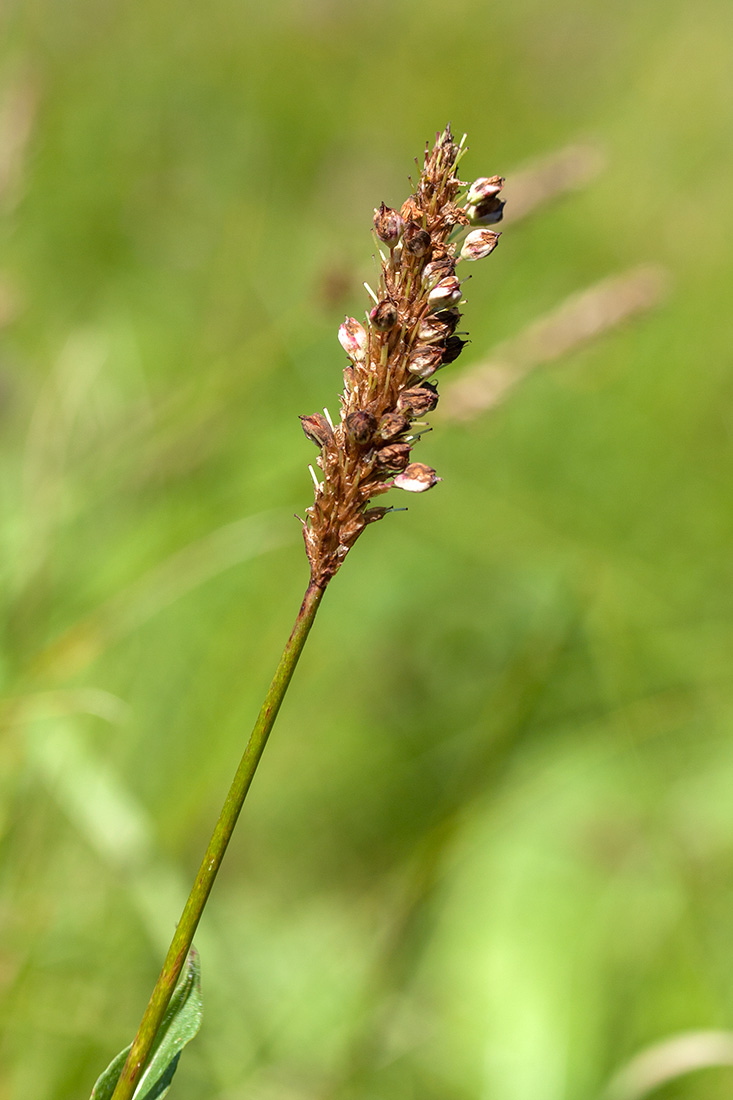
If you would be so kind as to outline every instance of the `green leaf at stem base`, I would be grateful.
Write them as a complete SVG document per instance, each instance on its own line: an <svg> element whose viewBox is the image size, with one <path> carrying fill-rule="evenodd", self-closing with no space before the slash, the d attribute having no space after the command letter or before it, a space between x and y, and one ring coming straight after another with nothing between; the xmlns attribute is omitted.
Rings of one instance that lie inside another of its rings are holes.
<svg viewBox="0 0 733 1100"><path fill-rule="evenodd" d="M148 1064L135 1090L133 1100L161 1100L167 1093L176 1070L182 1049L199 1032L202 1016L202 1002L200 980L200 963L197 951L192 947L188 957L185 970L167 1009L154 1043ZM131 1044L116 1056L97 1081L91 1095L91 1100L110 1100L113 1094L131 1048Z"/></svg>

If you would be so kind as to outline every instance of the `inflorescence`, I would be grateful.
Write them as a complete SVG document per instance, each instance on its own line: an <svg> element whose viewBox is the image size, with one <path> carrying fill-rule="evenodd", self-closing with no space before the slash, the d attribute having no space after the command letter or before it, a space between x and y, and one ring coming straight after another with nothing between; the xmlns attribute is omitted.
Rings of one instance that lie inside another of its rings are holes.
<svg viewBox="0 0 733 1100"><path fill-rule="evenodd" d="M337 336L350 361L345 370L339 423L334 424L326 411L301 418L305 433L318 447L322 481L311 467L316 494L303 526L312 584L324 588L366 526L390 512L390 507L368 507L370 500L394 487L410 492L429 490L440 480L431 466L411 461L411 449L428 427L424 417L438 406L438 392L431 376L460 355L466 342L457 332L463 291L455 270L459 261L479 260L493 252L500 234L486 227L501 221L504 203L499 196L504 182L502 177L479 178L469 187L462 206L455 202L464 185L455 174L464 149L465 138L457 145L448 127L425 152L424 166L414 191L398 212L382 203L374 217L374 231L380 243L381 274L376 295L367 287L375 302L363 324L347 316ZM468 226L481 226L465 235L460 250L455 237Z"/></svg>

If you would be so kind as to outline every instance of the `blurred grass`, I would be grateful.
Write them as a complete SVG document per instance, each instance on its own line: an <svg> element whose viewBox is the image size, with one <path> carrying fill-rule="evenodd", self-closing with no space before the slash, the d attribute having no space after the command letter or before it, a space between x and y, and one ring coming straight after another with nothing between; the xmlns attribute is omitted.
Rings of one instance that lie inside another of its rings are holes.
<svg viewBox="0 0 733 1100"><path fill-rule="evenodd" d="M99 1070L132 1035L215 814L300 599L307 571L293 514L309 503L308 451L295 417L336 401L341 363L334 330L343 313L363 310L362 280L372 276L371 208L402 199L413 156L447 119L470 135L465 174L507 173L538 156L589 135L607 152L607 170L586 189L506 231L497 256L471 273L466 366L571 293L637 262L662 261L674 279L668 305L526 381L499 410L468 425L443 425L423 445L445 483L366 537L328 595L202 927L205 1025L176 1078L176 1096L262 1100L343 1097L557 1100L594 1096L637 1050L679 1031L732 1027L733 983L729 930L733 899L731 509L731 6L722 0L593 6L586 0L522 1L499 12L467 0L450 5L297 3L262 5L216 0L197 10L161 0L115 4L37 1L0 10L0 170L0 244L0 415L2 419L3 674L0 1099L86 1096ZM715 1100L730 1093L731 1068L716 1068L664 1085L658 1096Z"/></svg>

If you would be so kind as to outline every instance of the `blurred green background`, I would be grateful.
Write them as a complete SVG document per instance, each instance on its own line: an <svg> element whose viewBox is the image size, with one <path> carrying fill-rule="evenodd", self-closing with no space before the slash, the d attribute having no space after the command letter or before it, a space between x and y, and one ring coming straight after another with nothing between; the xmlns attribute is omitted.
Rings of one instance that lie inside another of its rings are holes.
<svg viewBox="0 0 733 1100"><path fill-rule="evenodd" d="M640 262L661 262L672 276L666 303L531 376L492 414L438 426L419 452L445 479L438 489L367 533L328 593L200 930L206 1017L171 1090L177 1100L579 1100L598 1096L635 1053L676 1034L733 1028L733 750L731 252L732 9L729 0L477 3L210 0L200 7L163 0L11 0L0 8L0 368L3 644L0 1100L87 1097L97 1074L134 1033L187 889L305 587L306 565L296 520L313 497L307 466L314 456L296 417L336 403L344 357L335 339L339 320L366 307L361 281L373 278L372 207L402 202L415 157L447 120L470 137L463 178L503 172L510 213L513 171L580 139L602 151L606 167L585 187L506 227L498 252L472 269L465 315L472 339L454 377L574 292ZM733 1068L714 1066L663 1085L655 1096L712 1100L731 1095ZM642 1095L639 1077L614 1097Z"/></svg>

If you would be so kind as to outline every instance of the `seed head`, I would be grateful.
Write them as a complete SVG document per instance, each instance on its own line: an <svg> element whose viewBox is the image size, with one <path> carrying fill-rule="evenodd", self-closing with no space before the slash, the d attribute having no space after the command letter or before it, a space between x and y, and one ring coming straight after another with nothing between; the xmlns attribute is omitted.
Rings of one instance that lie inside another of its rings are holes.
<svg viewBox="0 0 733 1100"><path fill-rule="evenodd" d="M389 256L382 256L381 274L366 326L348 316L339 329L339 340L350 361L345 369L340 418L335 425L319 414L301 418L306 435L322 450L317 460L324 477L315 478L315 500L307 510L303 531L313 584L325 587L365 528L394 509L369 505L374 499L395 487L415 494L430 489L440 480L432 467L409 460L426 424L415 425L438 406L438 388L427 378L459 356L467 342L455 333L460 320L461 283L454 273L459 245L453 243L455 232L470 224L490 224L501 217L501 177L481 177L469 187L466 209L456 203L463 186L455 171L464 150L447 128L426 151L423 168L411 194L398 212L382 203L374 214L374 230L379 240L389 248ZM461 251L462 259L477 259L493 250L498 235L487 229L469 233Z"/></svg>

